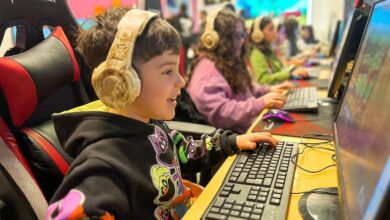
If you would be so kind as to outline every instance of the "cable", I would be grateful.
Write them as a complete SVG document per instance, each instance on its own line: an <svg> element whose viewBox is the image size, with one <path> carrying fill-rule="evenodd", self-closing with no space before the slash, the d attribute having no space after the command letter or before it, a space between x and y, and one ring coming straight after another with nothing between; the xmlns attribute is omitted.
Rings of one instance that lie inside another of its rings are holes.
<svg viewBox="0 0 390 220"><path fill-rule="evenodd" d="M324 168L317 170L309 170L302 167L295 162L294 162L293 158L294 158L299 154L295 154L291 156L291 162L297 167L306 172L311 173L319 173L323 171L332 167L336 166L335 164L329 165L324 167Z"/></svg>
<svg viewBox="0 0 390 220"><path fill-rule="evenodd" d="M301 143L299 144L304 144L305 146L300 153L299 150L297 153L292 155L290 160L295 166L304 171L310 173L318 173L335 166L337 165L333 164L326 166L321 169L317 170L309 170L300 166L294 160L299 156L297 155L303 154L306 149L307 148L318 149L327 150L332 152L336 151L334 149L330 148L322 147L318 147L318 145L321 145L331 143L333 140L333 136L329 135L319 134L305 134L301 136ZM302 140L305 138L311 137L309 136L322 137L326 137L330 138L328 139L327 140L315 143L311 143L305 142ZM331 157L331 158L334 162L336 160L333 158L335 155L334 153Z"/></svg>
<svg viewBox="0 0 390 220"><path fill-rule="evenodd" d="M320 148L318 147L314 147L316 146L324 144L330 144L334 139L332 135L322 134L312 133L308 133L310 134L305 134L300 137L301 142L299 143L304 145L306 145L304 146L315 148ZM324 141L318 142L313 142L315 143L309 142L304 142L303 138L318 138L325 139ZM322 148L328 150L335 151L334 149L328 148ZM331 145L333 145L332 143Z"/></svg>
<svg viewBox="0 0 390 220"><path fill-rule="evenodd" d="M289 194L300 194L309 193L324 194L334 195L338 195L338 193L334 193L325 191L319 191L318 189L314 189L314 190L307 191L297 192L292 192Z"/></svg>
<svg viewBox="0 0 390 220"><path fill-rule="evenodd" d="M336 154L333 154L331 157L334 162L336 162L336 157L335 159Z"/></svg>
<svg viewBox="0 0 390 220"><path fill-rule="evenodd" d="M322 137L320 138L325 139L329 141L333 141L334 140L333 135L324 134L318 133L310 133L302 135L301 136L301 141L304 138L317 138Z"/></svg>

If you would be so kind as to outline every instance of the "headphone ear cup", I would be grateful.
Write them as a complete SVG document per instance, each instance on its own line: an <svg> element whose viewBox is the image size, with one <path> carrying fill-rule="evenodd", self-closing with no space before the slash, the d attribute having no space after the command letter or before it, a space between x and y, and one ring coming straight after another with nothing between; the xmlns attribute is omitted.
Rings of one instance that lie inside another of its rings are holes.
<svg viewBox="0 0 390 220"><path fill-rule="evenodd" d="M258 43L259 43L263 40L264 36L263 32L260 30L256 31L254 31L251 36L253 42Z"/></svg>
<svg viewBox="0 0 390 220"><path fill-rule="evenodd" d="M201 36L202 43L207 49L212 50L216 48L218 44L219 40L219 36L217 32L216 31L212 31L210 32L206 32Z"/></svg>
<svg viewBox="0 0 390 220"><path fill-rule="evenodd" d="M106 68L106 62L102 62L93 72L92 79L92 84L95 91L100 100L107 106L109 107L118 109L127 107L130 104L139 96L141 89L141 81L138 76L136 72L127 70L123 71L113 68Z"/></svg>

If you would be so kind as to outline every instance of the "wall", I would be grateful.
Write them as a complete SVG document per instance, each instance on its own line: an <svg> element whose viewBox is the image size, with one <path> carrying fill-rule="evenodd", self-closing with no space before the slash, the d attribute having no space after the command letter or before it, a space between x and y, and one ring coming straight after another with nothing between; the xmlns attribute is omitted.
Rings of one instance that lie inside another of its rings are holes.
<svg viewBox="0 0 390 220"><path fill-rule="evenodd" d="M73 13L73 15L77 18L88 18L93 17L96 13L100 13L101 12L105 9L114 6L126 6L130 7L137 4L137 0L68 0L68 4Z"/></svg>
<svg viewBox="0 0 390 220"><path fill-rule="evenodd" d="M323 42L331 41L333 31L334 31L337 21L338 20L344 20L345 14L344 10L345 6L345 0L308 0L312 2L312 6L311 21L307 21L313 25L315 32L316 38Z"/></svg>

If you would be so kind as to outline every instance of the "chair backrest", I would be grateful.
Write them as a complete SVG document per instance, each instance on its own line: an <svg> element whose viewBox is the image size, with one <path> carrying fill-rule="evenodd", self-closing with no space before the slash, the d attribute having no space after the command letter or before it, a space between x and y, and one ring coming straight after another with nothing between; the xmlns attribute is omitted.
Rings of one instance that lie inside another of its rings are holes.
<svg viewBox="0 0 390 220"><path fill-rule="evenodd" d="M52 195L60 183L69 166L72 159L67 155L58 142L54 129L50 121L52 113L56 113L76 107L89 102L89 101L79 80L80 76L79 69L71 46L64 33L60 27L56 27L49 37L29 50L14 56L8 57L0 58L0 103L0 113L5 119L8 125L12 130L20 145L21 149L26 157L38 182L41 187L46 198L50 199Z"/></svg>
<svg viewBox="0 0 390 220"><path fill-rule="evenodd" d="M24 35L24 36L18 38L24 40L24 45L26 50L40 43L44 39L43 32L43 27L46 25L53 27L57 26L61 26L66 34L72 45L74 45L75 39L75 33L77 30L78 24L68 7L67 0L41 0L37 1L25 0L4 0L0 2L0 38L2 40L6 29L13 26L24 27L23 29L24 33L16 33Z"/></svg>
<svg viewBox="0 0 390 220"><path fill-rule="evenodd" d="M62 111L85 103L89 101L82 93L82 88L79 83L80 75L79 68L72 49L64 33L60 27L56 27L50 36L36 46L25 52L14 56L0 58L0 87L7 104L12 125L19 128L23 125L34 125L49 120L52 113Z"/></svg>

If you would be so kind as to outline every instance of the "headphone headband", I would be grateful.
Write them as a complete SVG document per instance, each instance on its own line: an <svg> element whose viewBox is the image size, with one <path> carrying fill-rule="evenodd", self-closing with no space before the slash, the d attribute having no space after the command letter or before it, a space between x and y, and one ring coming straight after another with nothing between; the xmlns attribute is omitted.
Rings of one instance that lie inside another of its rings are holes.
<svg viewBox="0 0 390 220"><path fill-rule="evenodd" d="M256 43L260 43L263 40L264 36L264 35L261 29L260 28L261 21L263 20L264 16L258 16L255 20L253 26L253 31L251 35L251 40Z"/></svg>
<svg viewBox="0 0 390 220"><path fill-rule="evenodd" d="M99 99L106 105L113 108L124 108L133 102L139 95L141 88L141 81L137 73L133 68L131 64L136 38L141 35L149 22L158 15L154 13L137 9L132 9L125 14L121 19L117 27L117 32L114 39L108 54L106 61L102 62L94 71L92 77L92 84Z"/></svg>
<svg viewBox="0 0 390 220"><path fill-rule="evenodd" d="M142 34L146 26L152 18L159 16L154 13L137 9L132 9L123 16L118 24L117 28L117 32L106 59L107 67L110 67L118 69L132 69L131 64L132 59L132 55L137 37Z"/></svg>

